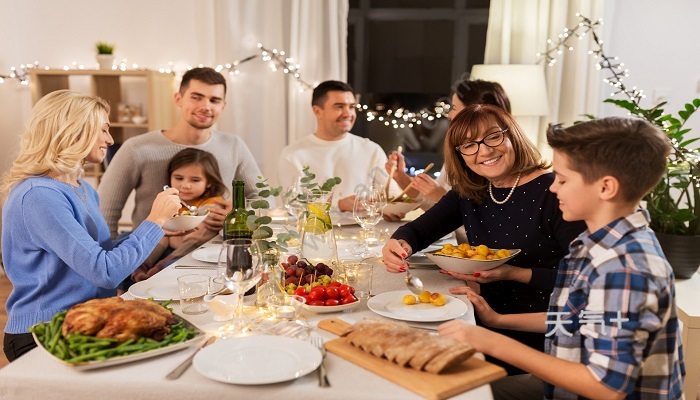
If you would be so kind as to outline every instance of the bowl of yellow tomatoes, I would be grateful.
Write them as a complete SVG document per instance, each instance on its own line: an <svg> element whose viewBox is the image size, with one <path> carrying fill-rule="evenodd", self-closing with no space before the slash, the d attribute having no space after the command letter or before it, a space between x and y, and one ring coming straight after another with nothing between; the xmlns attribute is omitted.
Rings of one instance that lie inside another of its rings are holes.
<svg viewBox="0 0 700 400"><path fill-rule="evenodd" d="M424 253L428 258L443 270L465 274L472 274L477 271L489 270L497 267L505 263L515 257L520 253L521 249L492 249L485 245L471 246L465 243L457 246L452 244L445 244L441 249Z"/></svg>

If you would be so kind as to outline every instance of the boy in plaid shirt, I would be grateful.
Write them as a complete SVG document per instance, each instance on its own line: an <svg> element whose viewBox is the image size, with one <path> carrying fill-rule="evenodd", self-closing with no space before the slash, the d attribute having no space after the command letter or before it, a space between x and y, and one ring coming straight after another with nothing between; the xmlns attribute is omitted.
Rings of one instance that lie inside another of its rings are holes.
<svg viewBox="0 0 700 400"><path fill-rule="evenodd" d="M569 255L563 259L547 313L502 315L495 313L479 295L467 288L454 288L451 293L466 293L486 326L545 333L545 354L524 346L500 334L456 320L440 325L439 334L470 343L483 352L529 372L531 375L510 377L491 383L495 398L544 398L683 399L682 386L685 373L679 336L673 273L652 230L648 226L648 213L637 209L640 201L659 181L665 170L670 147L668 140L658 129L639 119L611 117L578 124L565 129L560 126L551 126L546 136L554 152L553 166L556 178L549 190L557 194L564 219L569 221L584 220L588 229L571 242Z"/></svg>

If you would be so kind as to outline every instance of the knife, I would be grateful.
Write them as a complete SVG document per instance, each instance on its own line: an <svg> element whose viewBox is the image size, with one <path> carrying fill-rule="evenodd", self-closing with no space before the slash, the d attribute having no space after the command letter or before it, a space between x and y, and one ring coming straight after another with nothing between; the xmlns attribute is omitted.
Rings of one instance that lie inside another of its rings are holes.
<svg viewBox="0 0 700 400"><path fill-rule="evenodd" d="M192 363L192 361L196 354L202 349L216 340L217 336L211 336L194 352L186 359L166 376L166 379L170 380L174 380L179 378L189 367Z"/></svg>

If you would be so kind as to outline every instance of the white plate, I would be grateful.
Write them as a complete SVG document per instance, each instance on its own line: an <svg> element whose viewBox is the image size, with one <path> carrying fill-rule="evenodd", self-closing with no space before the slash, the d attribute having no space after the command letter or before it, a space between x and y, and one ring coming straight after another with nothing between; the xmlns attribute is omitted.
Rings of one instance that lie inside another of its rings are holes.
<svg viewBox="0 0 700 400"><path fill-rule="evenodd" d="M32 333L35 342L41 350L47 354L52 358L60 362L64 365L74 368L76 370L88 370L122 364L154 357L183 349L200 342L204 339L205 334L191 323L178 315L174 315L176 321L183 321L186 326L199 332L196 336L184 342L177 343L166 347L150 350L140 353L109 358L104 360L88 361L76 363L69 363L60 359L48 351L44 347L34 333Z"/></svg>
<svg viewBox="0 0 700 400"><path fill-rule="evenodd" d="M347 304L343 305L333 306L315 306L304 304L303 307L306 310L316 313L330 313L351 310L357 307L360 303L359 300L352 303Z"/></svg>
<svg viewBox="0 0 700 400"><path fill-rule="evenodd" d="M321 355L319 350L306 341L287 337L275 336L248 336L217 341L198 352L194 358L193 365L196 371L210 379L226 383L249 385L267 384L288 381L301 377L313 371L320 365Z"/></svg>
<svg viewBox="0 0 700 400"><path fill-rule="evenodd" d="M179 301L179 290L177 284L167 285L160 283L151 282L150 280L144 280L131 285L128 290L128 293L137 298L145 299L152 298L157 301L166 301L168 300Z"/></svg>
<svg viewBox="0 0 700 400"><path fill-rule="evenodd" d="M192 257L196 260L204 262L217 263L221 248L220 246L209 246L207 247L201 248L191 253Z"/></svg>
<svg viewBox="0 0 700 400"><path fill-rule="evenodd" d="M438 254L434 254L437 250L425 253L425 255L442 269L448 271L466 274L472 274L476 271L483 271L495 268L505 263L519 254L521 250L519 249L510 249L510 256L508 257L494 260L474 260L466 258L461 258Z"/></svg>
<svg viewBox="0 0 700 400"><path fill-rule="evenodd" d="M451 320L463 315L468 311L468 307L466 303L456 298L446 294L446 304L438 307L428 303L417 303L413 305L405 305L402 300L404 295L413 294L408 290L395 291L382 293L370 298L367 304L369 309L378 314L389 318L406 321L421 322L434 322Z"/></svg>

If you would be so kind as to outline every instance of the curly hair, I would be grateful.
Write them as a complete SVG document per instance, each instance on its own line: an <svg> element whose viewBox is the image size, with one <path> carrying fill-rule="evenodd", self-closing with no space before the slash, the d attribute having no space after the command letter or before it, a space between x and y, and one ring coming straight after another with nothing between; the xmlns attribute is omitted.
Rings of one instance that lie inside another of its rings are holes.
<svg viewBox="0 0 700 400"><path fill-rule="evenodd" d="M19 154L12 166L3 176L0 192L4 201L15 186L24 179L34 176L43 176L53 173L59 175L78 173L81 177L83 163L101 134L103 125L109 122L110 107L106 101L100 98L67 90L60 90L49 93L39 100L32 110L25 131L21 136Z"/></svg>

